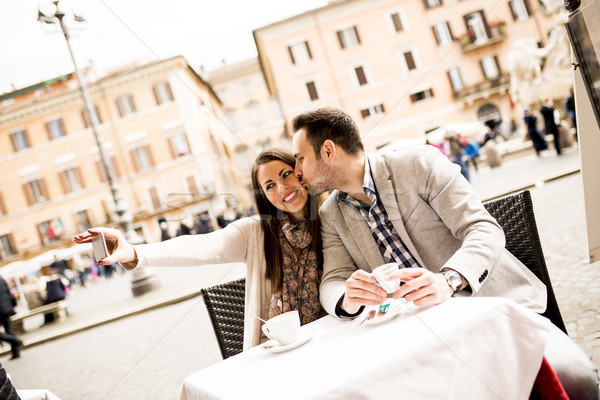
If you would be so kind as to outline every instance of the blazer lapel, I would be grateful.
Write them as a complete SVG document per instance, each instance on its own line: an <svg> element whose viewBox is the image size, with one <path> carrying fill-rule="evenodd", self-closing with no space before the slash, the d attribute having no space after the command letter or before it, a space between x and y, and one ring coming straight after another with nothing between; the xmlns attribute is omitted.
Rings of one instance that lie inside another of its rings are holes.
<svg viewBox="0 0 600 400"><path fill-rule="evenodd" d="M339 206L341 210L344 220L349 231L354 240L359 251L363 256L368 264L373 269L384 264L384 261L377 244L368 225L358 210L351 205L340 203Z"/></svg>
<svg viewBox="0 0 600 400"><path fill-rule="evenodd" d="M398 196L402 193L395 193L402 190L398 181L398 189L394 189L387 163L382 157L378 156L369 155L368 160L370 163L371 171L376 188L382 202L390 220L402 240L410 252L416 259L421 266L425 266L424 265L405 228L398 202Z"/></svg>

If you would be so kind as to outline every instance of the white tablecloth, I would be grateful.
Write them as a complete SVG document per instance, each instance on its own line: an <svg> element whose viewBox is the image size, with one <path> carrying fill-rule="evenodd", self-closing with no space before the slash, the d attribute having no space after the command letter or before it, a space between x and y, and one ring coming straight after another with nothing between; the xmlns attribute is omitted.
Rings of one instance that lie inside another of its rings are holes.
<svg viewBox="0 0 600 400"><path fill-rule="evenodd" d="M411 303L402 305L400 315L388 322L377 326L359 325L357 320L349 321L328 316L301 328L314 330L313 338L304 345L284 353L274 354L258 346L191 375L185 379L179 400L204 399L469 399L527 399L541 364L550 324L548 320L523 308L515 303L502 298L453 298L435 307L416 307Z"/></svg>

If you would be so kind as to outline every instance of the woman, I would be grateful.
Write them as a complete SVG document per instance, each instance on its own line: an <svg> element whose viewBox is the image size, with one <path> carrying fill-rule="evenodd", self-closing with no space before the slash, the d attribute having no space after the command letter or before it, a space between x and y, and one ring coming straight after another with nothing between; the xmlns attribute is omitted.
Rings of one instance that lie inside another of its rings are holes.
<svg viewBox="0 0 600 400"><path fill-rule="evenodd" d="M269 149L260 153L252 168L252 179L255 201L259 216L238 219L223 229L206 234L182 236L159 243L132 246L128 244L119 230L106 228L94 228L74 238L76 243L90 243L92 236L103 231L111 254L99 262L106 265L119 261L125 269L131 270L139 266L194 266L208 264L243 262L247 264L245 303L244 349L257 345L262 341L260 321L255 316L267 319L286 311L299 310L302 325L312 321L324 314L319 301L318 289L322 274L322 258L320 232L317 210L321 200L310 196L293 172L295 160L289 151L281 149Z"/></svg>
<svg viewBox="0 0 600 400"><path fill-rule="evenodd" d="M537 118L531 113L529 108L527 106L524 110L524 121L527 127L527 131L530 139L532 140L534 149L538 157L540 156L540 152L548 148L546 140L544 136L537 127Z"/></svg>

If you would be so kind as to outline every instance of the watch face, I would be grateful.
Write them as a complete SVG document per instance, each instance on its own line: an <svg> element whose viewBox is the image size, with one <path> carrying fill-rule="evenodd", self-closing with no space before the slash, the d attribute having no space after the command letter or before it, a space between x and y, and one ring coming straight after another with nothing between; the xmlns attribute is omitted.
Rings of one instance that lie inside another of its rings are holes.
<svg viewBox="0 0 600 400"><path fill-rule="evenodd" d="M455 292L459 290L462 284L462 279L458 273L454 271L444 274L446 278L448 284Z"/></svg>

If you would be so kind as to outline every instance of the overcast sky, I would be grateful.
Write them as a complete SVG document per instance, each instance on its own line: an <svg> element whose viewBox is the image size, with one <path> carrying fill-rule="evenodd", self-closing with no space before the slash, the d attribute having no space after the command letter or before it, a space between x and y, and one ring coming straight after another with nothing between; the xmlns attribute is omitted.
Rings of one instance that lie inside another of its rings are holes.
<svg viewBox="0 0 600 400"><path fill-rule="evenodd" d="M231 64L257 55L251 30L326 4L328 0L220 0L216 1L194 0L61 0L60 7L69 16L74 11L86 19L85 23L70 23L73 49L80 67L87 66L91 58L100 71L146 56L161 60L181 53L195 69L203 65L209 70L219 67L222 59ZM38 7L52 15L54 7L51 1L29 0L0 0L0 94L12 90L11 83L20 88L66 73L73 72L73 68L64 39L54 25L43 25L37 21Z"/></svg>

